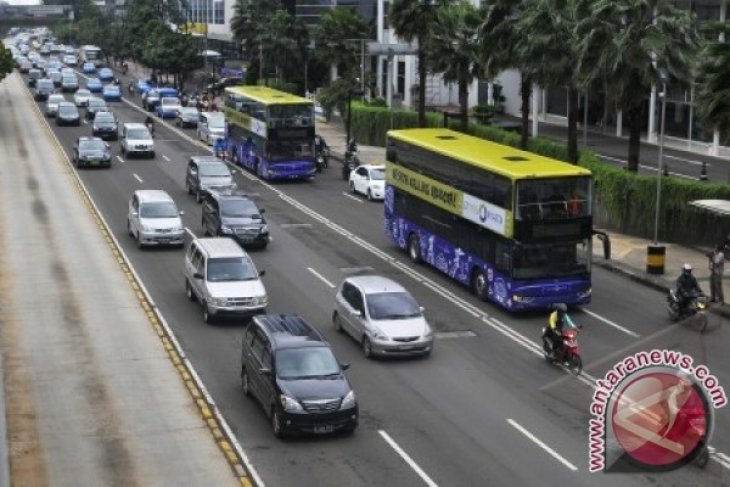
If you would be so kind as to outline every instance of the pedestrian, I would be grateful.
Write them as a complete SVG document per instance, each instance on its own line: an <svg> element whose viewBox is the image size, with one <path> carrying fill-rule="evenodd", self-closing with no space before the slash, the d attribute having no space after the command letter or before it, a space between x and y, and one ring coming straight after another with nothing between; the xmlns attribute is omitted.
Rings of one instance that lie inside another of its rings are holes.
<svg viewBox="0 0 730 487"><path fill-rule="evenodd" d="M724 303L724 297L722 279L724 271L724 266L725 256L723 250L725 246L725 242L716 246L715 250L708 255L709 259L709 267L711 272L710 279L711 298L710 301L715 302Z"/></svg>

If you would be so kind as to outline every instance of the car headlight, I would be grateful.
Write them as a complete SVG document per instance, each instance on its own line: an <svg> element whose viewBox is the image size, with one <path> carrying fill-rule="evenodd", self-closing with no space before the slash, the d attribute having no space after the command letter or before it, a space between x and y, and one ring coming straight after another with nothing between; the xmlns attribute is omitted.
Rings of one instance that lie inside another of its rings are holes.
<svg viewBox="0 0 730 487"><path fill-rule="evenodd" d="M261 228L260 233L264 234L268 234L269 232L268 226L267 225L263 225Z"/></svg>
<svg viewBox="0 0 730 487"><path fill-rule="evenodd" d="M381 330L376 327L372 327L372 334L373 338L380 340L389 340L388 336L384 334Z"/></svg>
<svg viewBox="0 0 730 487"><path fill-rule="evenodd" d="M225 225L221 225L221 232L225 234L231 234L233 233L230 227L229 227Z"/></svg>
<svg viewBox="0 0 730 487"><path fill-rule="evenodd" d="M350 390L343 399L341 403L340 408L341 410L348 409L355 407L357 403L356 402L356 397L354 391Z"/></svg>
<svg viewBox="0 0 730 487"><path fill-rule="evenodd" d="M214 306L225 306L229 303L228 302L227 298L217 298L211 297L207 299L208 304Z"/></svg>
<svg viewBox="0 0 730 487"><path fill-rule="evenodd" d="M264 306L268 304L268 299L266 295L255 297L252 300L252 305L257 306Z"/></svg>
<svg viewBox="0 0 730 487"><path fill-rule="evenodd" d="M279 398L282 406L285 411L290 412L300 412L304 410L300 403L296 400L283 394Z"/></svg>
<svg viewBox="0 0 730 487"><path fill-rule="evenodd" d="M179 233L184 231L184 228L181 226L176 226L172 228L172 232L175 233Z"/></svg>
<svg viewBox="0 0 730 487"><path fill-rule="evenodd" d="M425 338L429 338L433 337L434 334L433 329L427 326L423 335Z"/></svg>
<svg viewBox="0 0 730 487"><path fill-rule="evenodd" d="M151 227L146 225L141 225L142 231L147 232L151 232L155 230Z"/></svg>

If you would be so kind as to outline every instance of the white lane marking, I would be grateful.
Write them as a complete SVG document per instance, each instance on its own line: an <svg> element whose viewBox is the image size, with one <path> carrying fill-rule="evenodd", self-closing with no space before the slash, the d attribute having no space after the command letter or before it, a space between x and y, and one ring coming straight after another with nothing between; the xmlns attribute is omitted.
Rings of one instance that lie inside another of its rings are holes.
<svg viewBox="0 0 730 487"><path fill-rule="evenodd" d="M167 156L163 154L161 157L165 160L169 162L170 162L170 158Z"/></svg>
<svg viewBox="0 0 730 487"><path fill-rule="evenodd" d="M640 335L616 323L585 308L584 307L582 311L593 317L631 336L636 338L640 337Z"/></svg>
<svg viewBox="0 0 730 487"><path fill-rule="evenodd" d="M280 228L308 228L312 226L312 224L308 223L284 223L279 225ZM247 196L252 196L249 192Z"/></svg>
<svg viewBox="0 0 730 487"><path fill-rule="evenodd" d="M331 288L335 288L336 286L323 276L311 267L307 267L307 270L310 272Z"/></svg>
<svg viewBox="0 0 730 487"><path fill-rule="evenodd" d="M82 119L82 123L86 125L87 123L88 125L88 121L86 119Z"/></svg>
<svg viewBox="0 0 730 487"><path fill-rule="evenodd" d="M196 234L188 227L184 227L185 232L189 235L194 239L196 238Z"/></svg>
<svg viewBox="0 0 730 487"><path fill-rule="evenodd" d="M508 418L507 422L540 447L545 451L572 471L578 471L578 468L568 461L554 450L547 445L528 431L523 427L513 420Z"/></svg>
<svg viewBox="0 0 730 487"><path fill-rule="evenodd" d="M353 200L359 203L362 203L363 201L355 196L343 191L342 193L343 195L344 196Z"/></svg>
<svg viewBox="0 0 730 487"><path fill-rule="evenodd" d="M121 156L117 155L116 157L119 162L123 164L125 163L125 161Z"/></svg>
<svg viewBox="0 0 730 487"><path fill-rule="evenodd" d="M436 338L441 339L453 339L458 338L477 337L476 333L470 330L460 331L438 332L435 333Z"/></svg>
<svg viewBox="0 0 730 487"><path fill-rule="evenodd" d="M135 173L133 173L133 177L139 181L140 183L144 183L143 182L142 178Z"/></svg>
<svg viewBox="0 0 730 487"><path fill-rule="evenodd" d="M381 436L398 454L419 476L425 483L428 487L436 487L438 486L405 451L383 430L378 430L378 432Z"/></svg>
<svg viewBox="0 0 730 487"><path fill-rule="evenodd" d="M664 157L671 159L677 160L698 166L702 166L704 162L695 160L687 159L681 157L664 154L663 158ZM706 166L711 166L712 164L708 162L705 162Z"/></svg>
<svg viewBox="0 0 730 487"><path fill-rule="evenodd" d="M342 272L346 274L353 274L365 272L374 272L374 268L370 266L364 266L360 267L343 267L339 269Z"/></svg>

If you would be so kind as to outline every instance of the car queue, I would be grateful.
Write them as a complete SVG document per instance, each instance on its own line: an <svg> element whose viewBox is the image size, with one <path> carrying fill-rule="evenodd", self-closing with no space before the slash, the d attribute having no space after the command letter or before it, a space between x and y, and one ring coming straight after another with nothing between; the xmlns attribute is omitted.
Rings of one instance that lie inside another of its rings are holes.
<svg viewBox="0 0 730 487"><path fill-rule="evenodd" d="M214 156L191 156L185 167L185 189L201 206L200 218L204 237L194 237L181 257L186 297L200 304L205 323L227 318L243 319L248 323L242 343L240 377L244 393L258 399L277 438L296 431L321 434L339 431L351 433L358 427L359 411L355 393L344 372L350 365L338 362L322 333L299 316L288 314L269 314L267 293L261 278L266 272L258 270L248 248L266 249L271 240L264 209L237 186L226 161ZM63 60L71 72L62 72L61 60L40 51L16 62L32 82L34 99L45 104L43 112L58 124L81 125L81 119L91 122L90 134L78 137L72 149L72 162L76 168L113 168L113 152L108 140L118 140L121 157L144 156L156 159L154 134L143 123L121 122L110 104L122 101L122 94L110 70L83 63L81 72L90 76L82 89L73 69L79 61L69 53ZM344 279L333 298L332 327L354 339L365 357L430 356L434 346L434 334L424 315L424 310L403 286L382 276L360 276ZM127 202L126 230L139 249L155 246L184 247L185 239L184 214L167 192L157 189L136 190ZM198 140L212 146L225 136L225 123L221 112L200 112L197 108L182 106L177 90L156 87L147 79L130 84L130 90L140 94L142 107L163 119L170 119L180 128L194 129ZM362 165L349 176L349 189L372 200L384 198L384 166Z"/></svg>

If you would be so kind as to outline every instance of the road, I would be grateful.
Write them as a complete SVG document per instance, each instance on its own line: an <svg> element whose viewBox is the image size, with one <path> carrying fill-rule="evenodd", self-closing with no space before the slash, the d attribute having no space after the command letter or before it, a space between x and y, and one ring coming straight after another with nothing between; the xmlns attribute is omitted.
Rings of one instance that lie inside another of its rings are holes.
<svg viewBox="0 0 730 487"><path fill-rule="evenodd" d="M538 343L545 313L510 315L481 302L431 268L415 267L383 234L381 205L350 196L334 168L311 182L269 185L239 171L235 179L266 209L273 240L267 251L251 253L258 267L267 271L264 281L270 296L270 312L298 312L326 334L340 360L353 364L348 373L360 398L362 425L353 437L309 438L281 441L274 439L261 408L242 396L238 377L241 328L238 324L204 325L199 307L187 301L183 292L182 253L178 250L137 250L125 232L127 200L135 189L165 189L185 212L185 225L200 235L200 208L184 191L183 180L186 158L208 151L194 141L194 132L167 128L158 123L155 160L116 159L112 170L83 170L80 175L210 391L267 486L404 485L546 485L619 485L727 485L730 471L716 461L703 471L690 467L670 474L598 475L587 473L587 438L591 385L546 365L539 353ZM726 327L717 327L707 336L665 322L661 295L600 269L594 269L593 302L588 311L574 317L586 326L580 340L588 374L598 377L633 348L677 347L699 358L722 380L730 380L730 365L722 344L729 342ZM334 332L330 322L336 284L354 272L371 272L390 276L404 284L425 307L428 319L441 335L430 360L370 361L363 358L356 343ZM718 410L716 448L730 453L730 440L720 433L730 431L727 409ZM68 153L76 137L90 134L89 125L78 128L52 128ZM142 121L145 115L132 103L113 103L113 109L122 121Z"/></svg>

